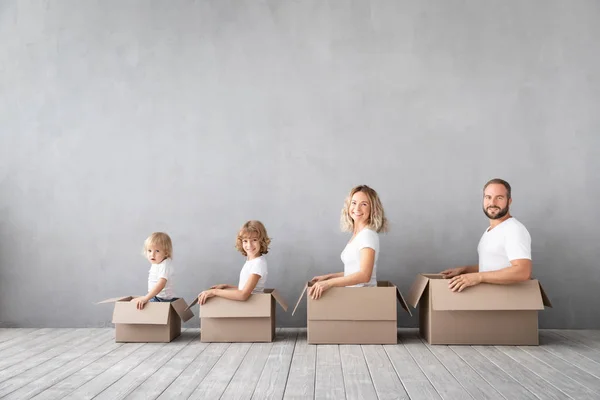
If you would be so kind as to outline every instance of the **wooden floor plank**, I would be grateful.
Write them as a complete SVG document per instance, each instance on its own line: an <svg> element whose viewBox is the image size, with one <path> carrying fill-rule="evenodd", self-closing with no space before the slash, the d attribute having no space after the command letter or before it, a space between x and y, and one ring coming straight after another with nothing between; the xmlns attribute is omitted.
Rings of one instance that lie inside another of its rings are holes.
<svg viewBox="0 0 600 400"><path fill-rule="evenodd" d="M411 335L404 336L400 339L412 357L443 399L454 400L461 400L472 397L465 389L423 343L418 337Z"/></svg>
<svg viewBox="0 0 600 400"><path fill-rule="evenodd" d="M126 397L127 400L148 400L158 398L191 363L208 347L208 343L200 342L199 329L191 329L181 334L184 336L190 336L191 340L189 344L175 356L172 358Z"/></svg>
<svg viewBox="0 0 600 400"><path fill-rule="evenodd" d="M55 331L55 329L49 328L43 328L41 329L36 329L22 335L18 334L12 335L8 340L0 342L0 357L3 357L4 351L6 349L13 349L23 344L37 339Z"/></svg>
<svg viewBox="0 0 600 400"><path fill-rule="evenodd" d="M17 400L18 399L29 399L39 394L58 383L68 378L72 375L85 368L90 364L104 356L119 348L123 344L114 343L114 333L106 342L79 357L72 360L60 367L56 368L8 395L5 399ZM51 396L46 395L49 399Z"/></svg>
<svg viewBox="0 0 600 400"><path fill-rule="evenodd" d="M97 396L103 391L139 365L144 361L150 358L164 347L166 343L149 343L141 347L103 372L81 386L63 398L70 400L80 400L91 399Z"/></svg>
<svg viewBox="0 0 600 400"><path fill-rule="evenodd" d="M360 346L356 345L339 345L341 362L347 399L377 399L377 395L371 377L370 372L367 366L364 355Z"/></svg>
<svg viewBox="0 0 600 400"><path fill-rule="evenodd" d="M496 348L491 346L473 346L473 348L516 380L524 387L541 399L558 400L562 400L569 397L564 393L553 385L554 382L549 382L545 380L502 352Z"/></svg>
<svg viewBox="0 0 600 400"><path fill-rule="evenodd" d="M600 350L600 337L596 337L589 334L589 331L560 330L549 330L545 332L549 332L554 333L574 342L584 344L584 345L596 350Z"/></svg>
<svg viewBox="0 0 600 400"><path fill-rule="evenodd" d="M253 394L252 400L265 400L282 399L287 381L297 336L297 332L287 330L279 335L270 352L267 360Z"/></svg>
<svg viewBox="0 0 600 400"><path fill-rule="evenodd" d="M230 400L251 399L255 388L262 373L272 347L274 343L253 343L243 360L241 364L233 376L221 398L224 400Z"/></svg>
<svg viewBox="0 0 600 400"><path fill-rule="evenodd" d="M35 400L48 399L61 399L78 389L104 372L137 351L149 345L150 344L134 343L116 344L118 347L107 353L66 378L61 380L34 397Z"/></svg>
<svg viewBox="0 0 600 400"><path fill-rule="evenodd" d="M342 399L346 397L339 347L338 345L320 345L316 347L315 393L314 399Z"/></svg>
<svg viewBox="0 0 600 400"><path fill-rule="evenodd" d="M505 398L468 364L454 353L448 346L442 345L429 345L424 339L420 339L423 343L454 377L469 393L474 399L491 400L501 400Z"/></svg>
<svg viewBox="0 0 600 400"><path fill-rule="evenodd" d="M553 332L568 332L566 333L573 332L582 335L593 341L598 345L600 345L600 330L591 330L588 329L584 330L550 330Z"/></svg>
<svg viewBox="0 0 600 400"><path fill-rule="evenodd" d="M600 365L600 350L586 345L578 341L574 341L567 338L561 335L551 332L544 332L541 336L555 340L562 346L573 350Z"/></svg>
<svg viewBox="0 0 600 400"><path fill-rule="evenodd" d="M582 354L582 350L573 347L572 342L569 341L563 338L559 338L551 336L547 333L540 333L540 345L547 351L552 353L566 361L591 374L600 379L600 364Z"/></svg>
<svg viewBox="0 0 600 400"><path fill-rule="evenodd" d="M304 330L299 333L293 355L286 388L284 394L284 399L300 399L313 398L315 393L316 351L316 345L307 345L307 338L306 331Z"/></svg>
<svg viewBox="0 0 600 400"><path fill-rule="evenodd" d="M221 397L235 373L240 366L244 358L251 347L251 343L232 343L211 370L200 383L194 392L190 395L189 399L217 399Z"/></svg>
<svg viewBox="0 0 600 400"><path fill-rule="evenodd" d="M81 344L87 340L89 335L93 336L102 332L100 329L96 330L84 329L74 329L61 336L54 341L50 341L45 346L22 351L18 354L20 361L4 368L0 369L0 387L2 387L1 383L8 379L12 378L32 368L49 360L73 347Z"/></svg>
<svg viewBox="0 0 600 400"><path fill-rule="evenodd" d="M114 344L114 329L16 329L0 328L0 398L9 400L26 399L172 399L176 398L269 399L341 398L354 399L487 399L575 399L590 400L600 398L600 331L586 330L540 330L540 346L431 346L416 335L416 329L408 330L398 345L307 345L305 329L279 329L275 342L249 344L203 343L198 340L199 330L186 330L176 341L166 344Z"/></svg>
<svg viewBox="0 0 600 400"><path fill-rule="evenodd" d="M0 333L0 344L4 342L12 340L18 337L22 337L34 331L39 330L38 328L1 328Z"/></svg>
<svg viewBox="0 0 600 400"><path fill-rule="evenodd" d="M49 345L51 346L61 341L60 337L68 334L72 334L73 329L55 329L45 330L41 329L29 335L26 335L29 339L10 346L0 351L0 370L23 360L24 352L32 355L47 350ZM3 343L10 343L11 341Z"/></svg>
<svg viewBox="0 0 600 400"><path fill-rule="evenodd" d="M514 379L503 370L473 348L469 346L450 346L449 348L459 356L462 360L468 364L481 376L497 391L504 396L507 400L517 399L540 400L533 393L519 384L518 379Z"/></svg>
<svg viewBox="0 0 600 400"><path fill-rule="evenodd" d="M27 359L4 370L0 371L0 397L3 397L28 384L35 381L60 368L65 364L80 357L89 351L107 342L112 339L112 332L106 329L100 328L96 330L88 329L82 332L78 331L74 331L74 336L67 341L45 352L33 357Z"/></svg>
<svg viewBox="0 0 600 400"><path fill-rule="evenodd" d="M210 343L183 371L167 388L158 398L160 400L183 399L188 399L206 376L208 374L230 346L230 343Z"/></svg>
<svg viewBox="0 0 600 400"><path fill-rule="evenodd" d="M598 394L586 387L580 384L558 370L540 361L534 357L515 346L497 346L498 351L499 350L546 381L552 383L552 385L573 399L592 400L598 399Z"/></svg>
<svg viewBox="0 0 600 400"><path fill-rule="evenodd" d="M404 345L400 343L396 345L384 345L383 347L395 370L399 378L411 399L441 399L439 394L426 376L421 370Z"/></svg>
<svg viewBox="0 0 600 400"><path fill-rule="evenodd" d="M362 350L372 378L373 384L379 400L408 400L409 397L388 356L382 345L362 345Z"/></svg>
<svg viewBox="0 0 600 400"><path fill-rule="evenodd" d="M550 351L546 350L543 346L519 346L520 349L531 355L541 362L546 364L560 371L582 385L594 391L599 395L598 398L600 398L600 378L593 375L581 369L576 365L572 364L556 355Z"/></svg>
<svg viewBox="0 0 600 400"><path fill-rule="evenodd" d="M146 380L154 374L171 359L177 356L179 352L189 344L194 337L182 334L171 342L162 347L156 351L134 368L100 393L93 399L102 400L116 400L123 399L132 392Z"/></svg>

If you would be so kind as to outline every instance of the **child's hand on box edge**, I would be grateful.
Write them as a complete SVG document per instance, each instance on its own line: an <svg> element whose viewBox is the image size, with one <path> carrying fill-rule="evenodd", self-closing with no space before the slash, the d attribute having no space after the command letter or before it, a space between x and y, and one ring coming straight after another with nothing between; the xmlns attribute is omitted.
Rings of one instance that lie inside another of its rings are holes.
<svg viewBox="0 0 600 400"><path fill-rule="evenodd" d="M139 297L131 300L136 302L136 307L138 310L142 310L148 301L145 297Z"/></svg>

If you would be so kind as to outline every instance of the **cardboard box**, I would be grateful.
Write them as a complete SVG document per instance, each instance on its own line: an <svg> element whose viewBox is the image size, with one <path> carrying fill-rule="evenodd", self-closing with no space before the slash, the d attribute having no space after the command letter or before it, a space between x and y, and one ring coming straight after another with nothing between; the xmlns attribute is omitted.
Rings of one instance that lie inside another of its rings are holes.
<svg viewBox="0 0 600 400"><path fill-rule="evenodd" d="M507 285L489 284L483 283L466 289L459 293L451 291L448 286L449 281L438 274L419 274L411 287L408 299L409 304L413 307L420 306L419 315L420 334L431 344L498 345L538 345L538 311L551 306L550 302L538 280L533 280Z"/></svg>
<svg viewBox="0 0 600 400"><path fill-rule="evenodd" d="M289 308L282 296L274 289L265 289L263 293L252 294L246 301L238 301L215 297L209 298L205 304L200 306L201 332L201 342L271 342L275 339L276 316L276 303L280 305L285 312ZM190 305L188 309L198 303L197 297Z"/></svg>
<svg viewBox="0 0 600 400"><path fill-rule="evenodd" d="M181 334L181 321L187 321L194 315L187 307L185 300L179 299L173 302L148 302L142 310L137 310L135 302L129 302L138 295L108 299L96 304L110 303L114 303L114 309L112 322L115 324L115 342L170 342Z"/></svg>
<svg viewBox="0 0 600 400"><path fill-rule="evenodd" d="M395 285L387 281L377 281L377 287L333 287L326 291L320 299L314 300L307 295L307 343L312 344L397 344L397 300L410 315L410 311L399 290ZM304 295L312 284L308 282L299 298L292 315L295 313Z"/></svg>

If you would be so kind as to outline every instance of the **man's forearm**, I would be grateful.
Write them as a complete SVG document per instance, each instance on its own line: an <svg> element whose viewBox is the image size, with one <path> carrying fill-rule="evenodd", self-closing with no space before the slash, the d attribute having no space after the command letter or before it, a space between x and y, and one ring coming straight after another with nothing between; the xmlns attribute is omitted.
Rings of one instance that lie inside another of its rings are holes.
<svg viewBox="0 0 600 400"><path fill-rule="evenodd" d="M466 266L465 274L466 273L475 273L479 272L479 266L477 265L473 265L469 266Z"/></svg>
<svg viewBox="0 0 600 400"><path fill-rule="evenodd" d="M500 270L483 272L479 273L481 277L481 281L485 283L502 284L508 284L528 280L531 278L531 273L525 268L512 265L514 266L507 267Z"/></svg>

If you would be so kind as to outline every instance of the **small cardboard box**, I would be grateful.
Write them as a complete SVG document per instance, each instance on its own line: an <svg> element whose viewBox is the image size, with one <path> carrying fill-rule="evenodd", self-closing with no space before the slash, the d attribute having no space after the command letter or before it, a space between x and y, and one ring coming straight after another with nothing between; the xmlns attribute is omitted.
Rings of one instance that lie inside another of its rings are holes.
<svg viewBox="0 0 600 400"><path fill-rule="evenodd" d="M377 281L377 287L333 287L326 291L320 299L314 300L307 295L307 343L312 344L397 344L397 301L411 315L410 311L399 290L393 283L386 281ZM297 309L308 288L312 286L312 282L308 282L299 298L292 315Z"/></svg>
<svg viewBox="0 0 600 400"><path fill-rule="evenodd" d="M275 339L276 316L276 302L287 312L288 307L282 296L274 289L265 289L263 293L251 294L247 301L238 301L217 297L209 298L205 304L200 307L201 331L201 342L271 342ZM198 303L197 298L189 305L188 309Z"/></svg>
<svg viewBox="0 0 600 400"><path fill-rule="evenodd" d="M490 284L483 283L466 289L461 292L452 292L448 286L449 281L438 274L419 274L411 287L408 299L409 304L413 307L420 306L419 316L420 334L431 344L498 345L538 345L538 311L551 306L550 302L538 280L531 280L508 285Z"/></svg>
<svg viewBox="0 0 600 400"><path fill-rule="evenodd" d="M128 296L126 297L113 298L102 301L96 304L110 303L114 303L114 309L112 322L115 324L115 342L170 342L181 334L181 321L187 321L194 315L187 307L185 300L179 299L173 302L147 302L142 310L136 309L136 303L131 301L135 296Z"/></svg>

